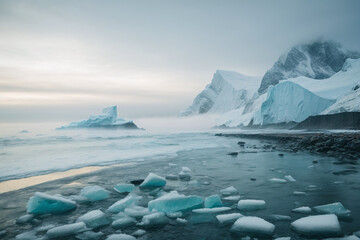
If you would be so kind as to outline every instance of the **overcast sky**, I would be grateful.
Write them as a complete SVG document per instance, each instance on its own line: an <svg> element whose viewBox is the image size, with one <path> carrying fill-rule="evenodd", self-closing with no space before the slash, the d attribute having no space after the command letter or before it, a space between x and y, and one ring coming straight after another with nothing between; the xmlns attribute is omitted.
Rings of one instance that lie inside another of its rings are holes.
<svg viewBox="0 0 360 240"><path fill-rule="evenodd" d="M211 80L213 74L217 69L232 70L248 75L263 75L284 51L296 44L322 39L330 39L342 42L347 49L360 50L360 1L337 0L297 1L290 0L278 1L232 1L228 0L178 1L169 0L157 1L148 0L140 1L131 0L97 1L86 0L80 1L14 0L0 0L0 121L73 119L77 120L99 112L103 106L118 105L119 116L131 118L157 116L173 116L191 104L193 99Z"/></svg>

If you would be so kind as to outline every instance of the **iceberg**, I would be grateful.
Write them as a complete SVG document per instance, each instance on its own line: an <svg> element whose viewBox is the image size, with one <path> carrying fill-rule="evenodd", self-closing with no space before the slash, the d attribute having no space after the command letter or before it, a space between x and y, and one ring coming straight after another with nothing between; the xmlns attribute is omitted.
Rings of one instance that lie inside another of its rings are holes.
<svg viewBox="0 0 360 240"><path fill-rule="evenodd" d="M242 235L247 235L262 236L269 237L273 234L275 227L274 225L261 218L257 217L247 216L245 216L240 218L235 222L231 228L231 231L238 233Z"/></svg>
<svg viewBox="0 0 360 240"><path fill-rule="evenodd" d="M112 107L107 107L102 110L102 114L98 115L92 115L89 119L80 121L78 122L73 122L68 125L63 126L57 129L81 128L115 128L134 129L138 129L138 128L134 123L134 122L130 120L121 119L121 118L117 119L117 106L110 106Z"/></svg>
<svg viewBox="0 0 360 240"><path fill-rule="evenodd" d="M228 214L221 214L216 216L216 218L220 224L225 225L234 223L236 220L242 217L243 217L243 215L239 213L232 213Z"/></svg>
<svg viewBox="0 0 360 240"><path fill-rule="evenodd" d="M102 188L102 187L95 185L93 186L89 186L85 187L80 191L80 195L85 197L90 201L92 202L107 199L109 196L109 192Z"/></svg>
<svg viewBox="0 0 360 240"><path fill-rule="evenodd" d="M237 205L237 208L242 211L254 211L264 209L266 208L266 204L264 200L259 200L247 199L243 199L245 200L240 200Z"/></svg>
<svg viewBox="0 0 360 240"><path fill-rule="evenodd" d="M297 220L291 223L291 227L297 232L302 235L314 237L319 236L323 237L325 236L329 236L329 237L341 235L341 227L339 223L338 219L335 214L327 214L325 215L321 215L304 217Z"/></svg>
<svg viewBox="0 0 360 240"><path fill-rule="evenodd" d="M122 193L128 193L132 192L135 188L135 185L133 184L118 184L114 186L114 190L117 192Z"/></svg>
<svg viewBox="0 0 360 240"><path fill-rule="evenodd" d="M147 189L156 188L162 187L166 185L166 181L165 178L159 176L153 173L149 173L147 177L145 179L140 185L139 187L143 189L149 188Z"/></svg>
<svg viewBox="0 0 360 240"><path fill-rule="evenodd" d="M131 193L124 198L116 202L108 208L108 211L114 213L122 212L123 211L129 206L133 204L136 204L141 197L135 194L131 194Z"/></svg>
<svg viewBox="0 0 360 240"><path fill-rule="evenodd" d="M105 215L101 210L93 210L79 217L76 222L83 222L85 223L87 227L94 229L104 226L109 224L110 222Z"/></svg>
<svg viewBox="0 0 360 240"><path fill-rule="evenodd" d="M207 208L222 207L223 205L221 199L219 195L211 195L213 196L206 197L204 203L205 208Z"/></svg>
<svg viewBox="0 0 360 240"><path fill-rule="evenodd" d="M52 196L44 193L38 192L36 192L29 200L27 204L27 211L28 213L37 214L56 213L60 213L68 211L73 209L76 208L76 203L70 200L57 196Z"/></svg>
<svg viewBox="0 0 360 240"><path fill-rule="evenodd" d="M46 234L48 238L57 238L64 237L72 235L83 232L89 230L86 226L84 222L77 222L79 223L68 224L53 228L49 230L48 230Z"/></svg>
<svg viewBox="0 0 360 240"><path fill-rule="evenodd" d="M161 212L156 212L158 213L153 213L145 216L141 219L143 220L137 225L147 228L149 228L160 227L165 225L168 223L168 219L166 218L165 214Z"/></svg>
<svg viewBox="0 0 360 240"><path fill-rule="evenodd" d="M334 214L338 216L339 217L348 217L351 215L351 211L347 209L339 202L336 202L334 203L323 205L313 207L314 210L319 213L326 214Z"/></svg>
<svg viewBox="0 0 360 240"><path fill-rule="evenodd" d="M148 206L148 207L150 211L155 210L166 213L166 214L171 213L182 211L186 211L201 207L202 207L204 199L200 197L195 195L186 196L181 194L180 194L175 191L154 200L149 201Z"/></svg>
<svg viewBox="0 0 360 240"><path fill-rule="evenodd" d="M126 234L113 234L109 236L105 239L108 240L136 240L136 238L130 235Z"/></svg>
<svg viewBox="0 0 360 240"><path fill-rule="evenodd" d="M211 84L207 85L203 91L195 97L192 105L185 111L180 114L183 116L187 116L196 114L213 113L223 113L235 109L237 109L245 105L246 103L252 96L256 91L260 83L260 77L256 77L246 76L236 72L232 71L217 70L213 76Z"/></svg>

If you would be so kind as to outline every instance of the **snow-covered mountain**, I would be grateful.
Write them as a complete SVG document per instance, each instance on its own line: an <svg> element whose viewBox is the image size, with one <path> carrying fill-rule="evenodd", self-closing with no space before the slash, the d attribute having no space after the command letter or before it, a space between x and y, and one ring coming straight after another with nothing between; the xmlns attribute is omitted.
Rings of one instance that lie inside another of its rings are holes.
<svg viewBox="0 0 360 240"><path fill-rule="evenodd" d="M246 76L236 72L232 71L217 70L213 76L211 83L199 94L195 98L192 105L180 115L187 116L196 114L211 113L224 113L231 110L240 108L244 106L256 91L260 83L261 77Z"/></svg>
<svg viewBox="0 0 360 240"><path fill-rule="evenodd" d="M69 124L65 126L60 127L59 129L78 128L89 128L110 127L111 127L135 129L139 128L130 120L127 120L119 118L117 118L117 106L109 106L111 107L107 107L102 110L102 114L98 115L91 115L88 119L76 122L72 122Z"/></svg>
<svg viewBox="0 0 360 240"><path fill-rule="evenodd" d="M303 76L313 79L324 79L328 78L341 70L346 59L351 58L360 58L360 53L346 50L338 43L331 41L320 41L309 44L304 44L295 46L288 52L280 56L280 57L273 67L266 72L262 79L258 92L261 94L265 93L269 86L278 84L280 80L281 80Z"/></svg>

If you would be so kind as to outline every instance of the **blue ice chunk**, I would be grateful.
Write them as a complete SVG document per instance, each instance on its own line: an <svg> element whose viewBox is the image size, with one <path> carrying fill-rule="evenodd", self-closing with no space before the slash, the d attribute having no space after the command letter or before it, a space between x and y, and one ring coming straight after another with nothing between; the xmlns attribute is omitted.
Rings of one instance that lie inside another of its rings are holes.
<svg viewBox="0 0 360 240"><path fill-rule="evenodd" d="M80 193L80 195L85 197L90 201L97 201L107 199L109 196L109 192L101 187L96 185L92 186L88 186L82 189Z"/></svg>
<svg viewBox="0 0 360 240"><path fill-rule="evenodd" d="M118 184L114 186L114 190L120 193L128 193L132 192L135 189L135 185L131 184Z"/></svg>
<svg viewBox="0 0 360 240"><path fill-rule="evenodd" d="M205 197L205 201L204 204L205 208L209 208L222 207L223 205L221 199L219 195L214 195L210 196L206 198Z"/></svg>
<svg viewBox="0 0 360 240"><path fill-rule="evenodd" d="M142 188L155 188L162 187L166 185L166 179L153 173L149 173L149 174L145 179L140 185L139 187Z"/></svg>
<svg viewBox="0 0 360 240"><path fill-rule="evenodd" d="M48 230L46 234L48 238L57 238L64 237L90 230L86 227L86 226L84 222L78 222L76 223L63 225L58 227L53 228L49 230Z"/></svg>
<svg viewBox="0 0 360 240"><path fill-rule="evenodd" d="M320 213L330 214L334 214L340 217L347 217L351 215L351 211L347 209L339 202L336 202L334 203L323 205L313 207L314 210Z"/></svg>
<svg viewBox="0 0 360 240"><path fill-rule="evenodd" d="M83 240L99 240L103 238L104 235L105 234L99 231L100 232L89 231L85 231L87 232L84 232L80 234L76 235L76 239Z"/></svg>
<svg viewBox="0 0 360 240"><path fill-rule="evenodd" d="M258 200L248 199L244 199L239 201L237 206L239 210L244 211L252 211L264 209L266 208L266 204L264 200Z"/></svg>
<svg viewBox="0 0 360 240"><path fill-rule="evenodd" d="M175 191L154 200L149 201L148 206L149 210L151 211L154 209L160 212L168 213L172 213L182 211L193 210L191 209L199 208L203 206L203 198L198 196L194 195L187 196L179 194Z"/></svg>
<svg viewBox="0 0 360 240"><path fill-rule="evenodd" d="M160 227L166 225L168 222L168 220L164 213L160 212L156 212L158 213L154 213L147 215L145 215L142 219L142 220L138 225L143 227L148 228Z"/></svg>
<svg viewBox="0 0 360 240"><path fill-rule="evenodd" d="M240 218L235 222L231 228L231 231L239 234L246 235L258 236L265 237L269 237L273 234L275 227L276 226L271 223L270 223L263 219L258 217L249 216L245 216Z"/></svg>
<svg viewBox="0 0 360 240"><path fill-rule="evenodd" d="M112 227L116 229L122 229L127 228L133 226L137 223L136 219L132 218L133 217L124 216L124 217L114 220L112 224Z"/></svg>
<svg viewBox="0 0 360 240"><path fill-rule="evenodd" d="M124 198L118 201L109 207L108 210L110 212L116 213L124 211L124 209L133 204L136 204L139 199L141 199L141 197L135 194L131 194L131 193Z"/></svg>
<svg viewBox="0 0 360 240"><path fill-rule="evenodd" d="M95 229L96 228L103 226L108 225L110 222L105 215L101 210L93 210L81 216L77 219L77 222L84 222L87 226L87 227Z"/></svg>
<svg viewBox="0 0 360 240"><path fill-rule="evenodd" d="M36 192L29 200L27 204L27 211L28 213L37 214L56 213L60 213L68 211L73 209L76 208L76 203L73 201L57 196L53 196L43 193L39 192Z"/></svg>
<svg viewBox="0 0 360 240"><path fill-rule="evenodd" d="M105 239L108 240L136 240L136 238L130 235L126 234L113 234L109 236Z"/></svg>

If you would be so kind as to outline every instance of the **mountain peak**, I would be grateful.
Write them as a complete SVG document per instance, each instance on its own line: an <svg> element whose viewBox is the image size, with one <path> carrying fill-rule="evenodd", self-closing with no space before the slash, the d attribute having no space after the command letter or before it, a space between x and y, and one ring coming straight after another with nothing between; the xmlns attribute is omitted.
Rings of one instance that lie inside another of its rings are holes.
<svg viewBox="0 0 360 240"><path fill-rule="evenodd" d="M324 79L329 77L341 70L347 58L360 58L360 53L347 50L339 43L334 41L316 41L308 44L302 44L294 46L287 52L281 55L277 62L273 66L272 68L265 73L258 91L261 94L265 92L269 86L278 84L280 80L302 76L304 76L315 79Z"/></svg>

